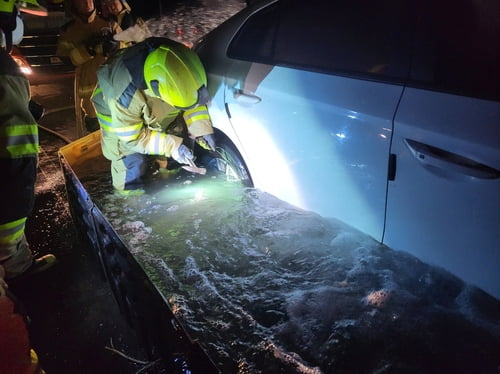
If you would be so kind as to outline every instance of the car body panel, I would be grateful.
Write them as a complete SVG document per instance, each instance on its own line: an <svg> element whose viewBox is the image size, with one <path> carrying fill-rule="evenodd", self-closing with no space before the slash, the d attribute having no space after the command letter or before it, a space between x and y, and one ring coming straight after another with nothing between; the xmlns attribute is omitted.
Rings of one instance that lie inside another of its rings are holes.
<svg viewBox="0 0 500 374"><path fill-rule="evenodd" d="M407 88L401 102L395 121L392 151L397 157L397 170L395 180L390 182L388 190L387 217L384 242L394 249L404 249L427 262L444 266L465 280L481 287L494 295L500 295L500 179L491 171L485 168L464 165L465 159L500 171L500 104L495 102L411 88ZM415 153L408 144L407 139L463 157L456 158L447 153L429 154L425 149Z"/></svg>
<svg viewBox="0 0 500 374"><path fill-rule="evenodd" d="M275 66L252 64L245 77L226 86L226 100L233 129L237 133L255 186L301 208L348 222L357 222L357 227L377 239L382 240L389 149L392 119L403 87ZM227 74L231 77L242 76L238 71L245 63L234 62Z"/></svg>

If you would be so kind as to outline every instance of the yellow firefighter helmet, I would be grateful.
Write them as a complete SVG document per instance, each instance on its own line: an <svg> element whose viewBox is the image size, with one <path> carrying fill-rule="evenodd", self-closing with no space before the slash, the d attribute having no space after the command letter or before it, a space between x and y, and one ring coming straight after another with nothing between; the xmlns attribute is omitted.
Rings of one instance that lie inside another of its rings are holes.
<svg viewBox="0 0 500 374"><path fill-rule="evenodd" d="M205 104L208 100L208 93L206 89L207 81L206 73L202 64L196 53L182 44L173 41L161 45L151 52L147 56L144 66L144 76L148 88L154 92L156 96L160 98L167 103L179 109L185 110L193 107L199 104Z"/></svg>

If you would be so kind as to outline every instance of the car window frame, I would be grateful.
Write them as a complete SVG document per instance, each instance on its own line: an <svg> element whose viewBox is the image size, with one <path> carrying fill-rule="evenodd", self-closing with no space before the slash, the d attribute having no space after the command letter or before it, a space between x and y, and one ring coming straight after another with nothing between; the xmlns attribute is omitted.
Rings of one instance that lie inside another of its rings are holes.
<svg viewBox="0 0 500 374"><path fill-rule="evenodd" d="M371 73L345 69L321 67L276 59L272 56L263 57L257 56L248 57L235 52L234 44L239 42L239 38L251 22L264 13L274 10L278 7L285 7L290 0L280 0L272 2L250 14L235 32L228 44L226 50L226 57L231 59L258 63L294 69L339 76L400 85L406 84L411 66L411 55L413 40L413 35L407 36L408 46L407 60L405 63L405 73L398 77L389 76L378 73ZM411 18L409 27L412 34L413 32L413 21Z"/></svg>
<svg viewBox="0 0 500 374"><path fill-rule="evenodd" d="M412 63L412 70L407 85L409 87L456 95L500 102L500 22L496 21L496 30L491 30L494 14L500 14L500 3L496 0L490 0L489 4L497 7L493 10L483 9L487 0L479 6L475 4L473 0L458 0L453 11L449 10L450 3L446 0L421 0L416 20L414 56ZM477 59L470 55L473 51L485 53L491 54ZM491 77L484 74L488 68L494 69ZM484 41L488 38L492 39L491 48ZM460 40L464 40L468 45L458 46ZM461 68L464 73L453 73ZM455 56L452 63L449 55ZM490 25L484 25L490 18ZM480 34L490 31L490 35ZM493 58L497 61L489 63Z"/></svg>

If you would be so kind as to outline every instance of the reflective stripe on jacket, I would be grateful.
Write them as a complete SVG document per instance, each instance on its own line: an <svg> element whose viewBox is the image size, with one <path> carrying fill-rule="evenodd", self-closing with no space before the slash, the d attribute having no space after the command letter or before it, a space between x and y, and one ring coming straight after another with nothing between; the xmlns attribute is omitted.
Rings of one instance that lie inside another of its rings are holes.
<svg viewBox="0 0 500 374"><path fill-rule="evenodd" d="M187 125L190 136L194 138L205 135L213 133L213 128L209 113L207 108L204 104L184 112L183 117Z"/></svg>
<svg viewBox="0 0 500 374"><path fill-rule="evenodd" d="M1 68L0 73L1 78L0 87L0 158L9 159L28 157L36 157L39 149L38 142L38 128L35 120L29 110L28 104L30 99L30 90L28 81L22 74L9 56L4 56L6 52L2 50L2 57L0 57Z"/></svg>

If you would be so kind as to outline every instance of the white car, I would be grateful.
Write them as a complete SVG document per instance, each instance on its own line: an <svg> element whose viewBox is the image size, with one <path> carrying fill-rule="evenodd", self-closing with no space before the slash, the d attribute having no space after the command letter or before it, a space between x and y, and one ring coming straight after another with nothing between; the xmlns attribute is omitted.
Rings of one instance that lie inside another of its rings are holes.
<svg viewBox="0 0 500 374"><path fill-rule="evenodd" d="M355 0L269 0L256 2L232 17L200 40L194 47L207 69L209 89L212 99L209 109L217 134L219 145L239 160L242 177L253 185L301 208L344 221L394 249L408 252L431 264L442 267L500 299L500 29L498 0L486 0L479 3L472 0L384 0L375 2Z"/></svg>

